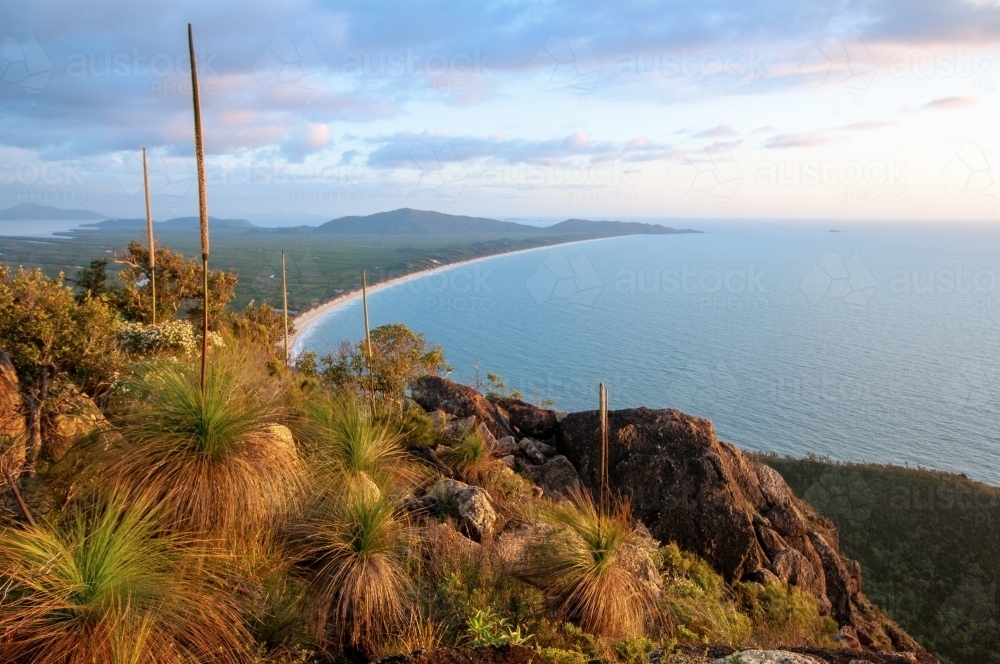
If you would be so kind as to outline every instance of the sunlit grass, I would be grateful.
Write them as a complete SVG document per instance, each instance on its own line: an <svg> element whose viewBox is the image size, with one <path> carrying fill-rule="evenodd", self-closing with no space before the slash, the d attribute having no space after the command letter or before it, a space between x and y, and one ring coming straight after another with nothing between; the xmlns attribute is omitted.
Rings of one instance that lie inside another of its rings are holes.
<svg viewBox="0 0 1000 664"><path fill-rule="evenodd" d="M231 600L219 590L217 579L211 572L212 559L204 555L192 556L187 545L175 537L158 535L157 515L143 501L133 505L121 494L113 494L105 503L86 513L78 512L65 523L43 523L37 527L5 529L0 535L0 650L4 661L22 661L43 664L86 662L137 663L244 662L248 638Z"/></svg>
<svg viewBox="0 0 1000 664"><path fill-rule="evenodd" d="M497 456L493 444L476 428L472 428L463 436L462 440L442 454L442 460L454 469L464 480L474 483L480 483L485 480L489 473L497 468Z"/></svg>

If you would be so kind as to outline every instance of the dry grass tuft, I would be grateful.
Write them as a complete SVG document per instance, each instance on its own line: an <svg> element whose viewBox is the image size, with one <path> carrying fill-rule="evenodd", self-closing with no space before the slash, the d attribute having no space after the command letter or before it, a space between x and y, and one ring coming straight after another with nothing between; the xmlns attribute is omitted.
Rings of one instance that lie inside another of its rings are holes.
<svg viewBox="0 0 1000 664"><path fill-rule="evenodd" d="M468 431L458 443L442 454L442 460L450 466L466 481L473 484L482 484L495 471L499 468L499 464L493 442L483 435L478 428L474 427Z"/></svg>
<svg viewBox="0 0 1000 664"><path fill-rule="evenodd" d="M419 471L411 456L404 450L402 435L395 426L377 415L373 417L368 406L360 402L354 393L342 392L323 396L306 406L303 428L304 437L314 451L313 468L317 480L323 488L346 487L405 491L419 478Z"/></svg>

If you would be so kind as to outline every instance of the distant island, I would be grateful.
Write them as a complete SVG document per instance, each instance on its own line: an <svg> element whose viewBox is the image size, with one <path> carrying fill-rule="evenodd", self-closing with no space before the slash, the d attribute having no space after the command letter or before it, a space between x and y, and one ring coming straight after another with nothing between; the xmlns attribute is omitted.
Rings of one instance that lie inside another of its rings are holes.
<svg viewBox="0 0 1000 664"><path fill-rule="evenodd" d="M65 209L33 203L24 203L0 211L0 221L87 221L108 219L107 216L87 210Z"/></svg>

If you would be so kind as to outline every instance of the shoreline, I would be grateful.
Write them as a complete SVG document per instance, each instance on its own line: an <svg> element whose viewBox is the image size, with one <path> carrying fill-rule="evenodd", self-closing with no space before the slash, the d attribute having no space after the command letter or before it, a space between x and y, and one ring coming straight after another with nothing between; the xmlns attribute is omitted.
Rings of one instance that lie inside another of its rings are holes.
<svg viewBox="0 0 1000 664"><path fill-rule="evenodd" d="M361 299L361 288L355 290L347 291L331 299L303 312L292 319L296 331L290 336L289 343L290 355L294 358L301 350L302 345L308 340L309 333L321 320L353 302ZM554 247L571 245L632 236L616 236L567 241L487 255L460 261L442 264L438 266L410 273L368 286L367 291L369 295L396 286L439 272L498 257L537 251Z"/></svg>

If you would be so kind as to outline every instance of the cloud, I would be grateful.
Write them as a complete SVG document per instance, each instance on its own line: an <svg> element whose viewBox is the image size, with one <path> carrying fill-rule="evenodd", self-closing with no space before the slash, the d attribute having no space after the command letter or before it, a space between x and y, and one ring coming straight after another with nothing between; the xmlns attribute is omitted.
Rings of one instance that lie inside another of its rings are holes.
<svg viewBox="0 0 1000 664"><path fill-rule="evenodd" d="M867 121L863 122L851 123L837 127L838 130L849 131L867 131L880 129L896 125L898 123L894 121Z"/></svg>
<svg viewBox="0 0 1000 664"><path fill-rule="evenodd" d="M923 109L934 110L960 108L976 105L979 102L974 98L967 96L949 96L930 101L921 107Z"/></svg>
<svg viewBox="0 0 1000 664"><path fill-rule="evenodd" d="M830 139L818 132L809 132L805 133L791 133L779 134L770 138L765 142L764 147L773 149L807 147L815 147L829 143Z"/></svg>
<svg viewBox="0 0 1000 664"><path fill-rule="evenodd" d="M737 135L730 124L721 124L716 127L698 132L692 135L695 138L717 138Z"/></svg>
<svg viewBox="0 0 1000 664"><path fill-rule="evenodd" d="M368 154L366 165L375 168L394 168L407 165L413 158L414 151L429 147L442 162L463 162L481 159L511 164L518 163L548 163L569 160L580 160L593 163L618 159L630 161L644 161L661 158L674 153L671 145L647 139L642 137L625 141L595 141L585 132L575 132L567 136L547 139L506 138L502 136L481 137L443 134L432 132L412 133L402 132L395 134L368 139L368 143L377 146Z"/></svg>

